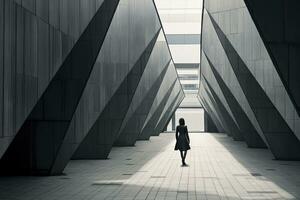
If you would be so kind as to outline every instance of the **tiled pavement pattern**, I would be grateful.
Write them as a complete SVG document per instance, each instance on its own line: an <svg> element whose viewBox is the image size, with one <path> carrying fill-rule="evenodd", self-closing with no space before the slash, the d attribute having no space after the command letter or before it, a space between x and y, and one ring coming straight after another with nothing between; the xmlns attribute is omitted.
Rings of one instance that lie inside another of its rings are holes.
<svg viewBox="0 0 300 200"><path fill-rule="evenodd" d="M300 162L282 161L273 160L271 153L266 149L248 149L243 142L235 142L230 138L222 134L194 133L190 135L192 143L192 149L188 154L187 159L188 167L181 167L178 152L173 151L174 142L174 133L166 133L156 137L151 137L150 141L138 141L135 147L123 147L113 148L108 160L79 160L70 162L62 176L42 177L0 177L0 200L17 199L27 200L31 199L40 200L70 199L74 200L85 199L93 200L100 199L118 199L122 200L131 199L205 199L209 200L216 199L228 199L232 200L243 199L300 199Z"/></svg>

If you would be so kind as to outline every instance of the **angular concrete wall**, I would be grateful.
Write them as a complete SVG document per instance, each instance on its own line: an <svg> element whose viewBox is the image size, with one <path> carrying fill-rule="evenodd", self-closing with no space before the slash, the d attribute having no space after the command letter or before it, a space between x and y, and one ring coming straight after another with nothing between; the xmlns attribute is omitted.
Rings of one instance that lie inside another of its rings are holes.
<svg viewBox="0 0 300 200"><path fill-rule="evenodd" d="M154 131L152 134L152 136L159 136L160 133L163 132L163 131L165 127L168 123L173 115L174 115L176 110L184 98L185 97L184 94L180 88L174 88L174 90L177 91L177 95L174 91L175 94L173 96L170 96L169 101L171 101L167 103L165 107L168 109L163 110L162 114L158 122L155 127ZM180 86L182 85L178 84L179 87L182 87ZM175 95L175 98L174 96Z"/></svg>
<svg viewBox="0 0 300 200"><path fill-rule="evenodd" d="M3 156L1 160L1 167L5 168L4 171L35 174L46 174L50 173L63 139L65 135L82 94L84 88L89 78L98 54L101 48L115 11L118 5L118 0L113 1L104 1L89 22L88 25L79 37L75 44L69 52L59 68L43 91L40 97L36 102L32 101L31 103L35 103L31 111L19 130L16 136ZM34 73L40 71L47 70L47 66L37 62L33 59L27 65L32 67L36 64L36 69L30 70ZM34 35L34 32L29 32L31 40L35 42L39 37L39 35ZM32 43L23 45L26 48L34 48L35 44ZM43 80L46 77L39 77L38 73L37 82L32 79L31 83L39 83L39 79ZM32 84L28 88L34 92L37 88ZM25 35L27 27L31 28L33 24L29 25L25 23ZM41 49L36 49L38 53L43 51L45 47L41 46ZM31 52L30 55L24 55L24 58L30 57L35 52ZM101 23L101 28L94 28ZM37 32L39 27L37 23ZM44 40L48 39L41 37Z"/></svg>
<svg viewBox="0 0 300 200"><path fill-rule="evenodd" d="M230 91L221 77L215 69L210 60L206 57L208 59L208 63L213 74L212 76L214 77L217 82L216 86L217 85L218 85L222 91L227 102L229 102L229 106L235 118L240 130L240 134L244 137L248 147L253 147L257 148L260 147L265 148L266 146L261 138L258 133L253 126L243 110L235 98ZM206 78L203 75L204 79Z"/></svg>
<svg viewBox="0 0 300 200"><path fill-rule="evenodd" d="M220 132L212 119L206 111L204 113L204 131L207 132L216 132L214 133Z"/></svg>
<svg viewBox="0 0 300 200"><path fill-rule="evenodd" d="M57 71L61 66L65 60L68 54L87 26L90 21L104 1L102 0L91 0L81 1L77 0L75 4L73 0L59 1L47 1L49 0L36 1L2 0L0 4L0 77L1 81L0 85L0 110L1 114L0 121L0 158L8 146L22 126Z"/></svg>
<svg viewBox="0 0 300 200"><path fill-rule="evenodd" d="M136 106L136 101L132 101L132 106L130 110L132 114L129 118L124 120L122 127L120 130L119 136L115 143L116 146L128 146L134 145L141 132L146 120L149 113L151 113L151 108L153 104L156 100L156 97L160 97L161 95L169 97L177 91L173 88L180 86L176 75L176 71L173 64L171 64L167 60L168 68L161 84L156 89L156 95L147 97L152 99L150 101L146 99L142 101L139 100L140 103ZM168 52L167 44L164 42L164 49ZM141 85L142 88L146 87ZM154 65L155 67L158 65Z"/></svg>
<svg viewBox="0 0 300 200"><path fill-rule="evenodd" d="M158 59L155 53L158 49L157 48L157 38L160 32L160 28L153 36L152 40L150 41L148 45L135 64L131 69L127 76L120 85L118 89L113 96L112 96L99 117L92 127L82 143L80 145L75 154L72 158L107 158L108 154L111 149L113 144L118 137L118 133L121 127L123 121L126 119L125 116L128 115L129 108L137 93L139 86L146 76L156 76L155 70L153 70L154 65L151 65L151 61L155 59L156 60ZM151 83L155 81L154 78Z"/></svg>
<svg viewBox="0 0 300 200"><path fill-rule="evenodd" d="M214 109L214 105L210 102L210 99L205 95L207 95L206 92L203 87L200 87L199 93L199 97L198 98L201 103L203 106L205 110L210 116L216 126L217 126L218 130L222 130L222 132L224 132L228 135L230 136L230 133L227 131L226 126L223 125L223 122L222 122L218 112Z"/></svg>
<svg viewBox="0 0 300 200"><path fill-rule="evenodd" d="M297 1L288 1L278 0L272 1L268 0L266 1L252 0L250 1L246 0L245 2L252 18L262 38L266 48L282 82L296 110L299 115L300 101L300 95L299 91L300 87L298 75L299 74L300 48L299 41L300 43L300 29L298 25L300 15L299 11L300 7L300 3ZM268 6L267 10L263 9Z"/></svg>
<svg viewBox="0 0 300 200"><path fill-rule="evenodd" d="M116 0L92 0L60 1L56 0L22 1L5 0L0 2L0 38L1 50L0 61L2 81L0 87L1 91L0 110L2 114L0 120L0 171L5 174L39 174L48 175L61 173L72 156L77 159L106 158L113 144L124 129L133 119L140 119L141 128L147 115L168 71L174 71L176 81L177 75L165 41L159 39L161 26L153 1L149 0L127 0L120 2ZM138 136L140 128L136 128L130 138L130 143L134 143Z"/></svg>
<svg viewBox="0 0 300 200"><path fill-rule="evenodd" d="M146 119L143 124L139 135L139 139L145 140L149 140L150 136L156 133L157 135L156 127L159 122L160 122L161 116L165 114L169 106L168 106L174 99L178 93L178 91L182 91L179 80L177 77L176 71L173 63L170 63L169 69L163 82L159 89L158 93L153 102L150 110L146 117Z"/></svg>
<svg viewBox="0 0 300 200"><path fill-rule="evenodd" d="M204 110L205 113L204 113L204 117L206 117L205 115L208 115L212 121L212 122L216 127L219 132L224 133L225 131L217 115L217 113L215 113L212 109L210 105L208 105L208 104L203 96L204 96L203 91L202 93L200 92L204 90L202 89L204 88L200 88L199 91L199 93L201 96L198 95L197 97L202 106L203 106ZM207 127L209 127L208 125ZM210 132L209 130L208 132Z"/></svg>
<svg viewBox="0 0 300 200"><path fill-rule="evenodd" d="M232 113L232 116L249 147L264 147L268 146L277 159L285 159L296 160L300 159L300 141L299 116L297 112L297 92L296 79L292 76L286 79L284 73L293 69L292 64L285 65L288 61L292 63L297 61L292 57L293 49L288 56L285 50L293 39L297 40L297 29L292 23L288 23L283 27L281 22L286 21L286 17L282 15L283 9L300 4L295 2L272 1L244 1L240 0L236 1L232 0L227 1L207 0L204 6L201 61L201 87L199 95L208 113L217 112L209 116L218 116L220 122L226 131L235 136L228 121L228 116L220 106L220 102L228 104L227 111ZM287 33L288 41L284 40L283 32ZM270 23L271 19L280 23ZM294 84L285 84L292 81ZM295 13L292 9L291 14Z"/></svg>
<svg viewBox="0 0 300 200"><path fill-rule="evenodd" d="M170 54L168 50L167 45L164 39L163 32L161 32L157 41L155 47L149 60L147 68L137 89L129 108L116 137L115 145L120 146L130 146L134 145L146 115L149 111L152 102L157 94L158 89L162 83L162 81L165 77L168 72L169 67L168 67L171 60Z"/></svg>

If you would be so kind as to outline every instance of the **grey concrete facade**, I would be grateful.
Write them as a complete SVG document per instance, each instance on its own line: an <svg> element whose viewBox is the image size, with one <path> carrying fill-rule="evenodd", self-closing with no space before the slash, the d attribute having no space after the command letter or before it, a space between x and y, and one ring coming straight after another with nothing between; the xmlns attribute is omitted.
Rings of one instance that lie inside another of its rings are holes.
<svg viewBox="0 0 300 200"><path fill-rule="evenodd" d="M91 19L104 1L97 1L93 0L83 1L75 6L71 6L73 1L64 1L64 4L57 1L37 1L20 1L6 0L0 2L0 13L1 55L0 59L1 67L1 95L1 125L1 145L0 157L4 152L14 137L21 127L52 78L62 64L69 52L85 29Z"/></svg>
<svg viewBox="0 0 300 200"><path fill-rule="evenodd" d="M173 99L169 97L172 96L170 95L175 96L178 94L178 91L181 91L181 86L179 81L176 76L176 71L172 70L175 68L173 68L174 64L172 63L171 63L169 68L173 71L167 72L167 74L168 78L164 80L165 84L162 84L160 88L159 89L158 93L151 106L151 108L142 127L141 131L139 135L139 139L145 140L149 139L151 135L155 135L160 134L155 131L158 123L164 113L168 108L167 104L170 104ZM181 97L185 96L184 95L182 90L182 92ZM170 81L173 80L172 85L171 85Z"/></svg>
<svg viewBox="0 0 300 200"><path fill-rule="evenodd" d="M214 133L220 132L212 119L206 111L204 113L204 131L207 132L216 132Z"/></svg>
<svg viewBox="0 0 300 200"><path fill-rule="evenodd" d="M226 132L230 132L235 137L234 131L230 129L234 120L249 147L262 148L268 147L276 159L291 160L300 160L299 121L297 99L299 94L297 81L295 77L297 61L297 43L299 39L297 23L290 19L295 19L297 15L295 10L300 3L295 1L254 1L230 0L226 1L206 0L204 4L203 22L202 26L201 79L199 98L217 127L222 126ZM232 120L228 121L231 116Z"/></svg>
<svg viewBox="0 0 300 200"><path fill-rule="evenodd" d="M172 100L169 105L166 105L167 110L163 111L161 117L156 125L154 132L152 135L157 136L159 136L160 133L163 132L164 129L166 125L170 120L172 116L173 115L174 115L176 110L180 104L183 100L184 99L184 95L180 89L175 97L176 98L171 98Z"/></svg>
<svg viewBox="0 0 300 200"><path fill-rule="evenodd" d="M170 102L181 89L174 66L161 27L159 18L152 0L127 0L123 1L115 0L97 0L55 1L41 0L24 1L3 0L0 4L0 75L2 80L0 84L0 110L2 114L0 118L0 164L1 172L5 174L44 175L61 174L70 159L106 159L115 140L121 145L132 144L136 141L152 105L160 90L167 89L171 81L164 81L172 76L176 83L176 90L172 90ZM128 143L120 138L125 137L130 138ZM135 125L135 119L141 120Z"/></svg>
<svg viewBox="0 0 300 200"><path fill-rule="evenodd" d="M108 102L93 126L84 138L84 141L80 145L75 154L72 158L94 158L106 158L110 150L122 123L140 81L150 57L151 53L152 52L158 36L160 30L159 29L134 65L130 70L118 88Z"/></svg>
<svg viewBox="0 0 300 200"><path fill-rule="evenodd" d="M98 10L94 12L95 15L89 17L84 30L73 47L70 42L66 43L70 51L65 52L66 55L59 68L52 77L49 77L48 85L44 85L40 90L40 94L33 92L39 91L40 81L48 80L45 76L45 71L48 72L47 65L38 62L41 53L48 50L47 46L40 45L39 39L47 41L49 30L39 32L39 21L32 16L31 24L19 23L25 26L24 35L24 40L26 40L26 33L30 37L28 40L34 43L24 44L24 49L28 48L34 51L26 55L29 51L24 50L24 68L26 65L26 58L33 58L27 61L29 67L36 66L30 70L33 74L28 74L31 79L27 89L31 91L30 101L31 109L22 125L18 131L16 136L1 159L1 166L7 171L17 172L23 174L46 174L51 173L56 157L60 147L60 143L66 132L70 124L73 115L86 83L89 78L95 60L104 40L119 1L103 1ZM14 7L19 7L14 2L8 1L4 4ZM96 24L103 24L102 28L95 29ZM64 53L64 43L62 40L62 58ZM15 100L23 95L16 94ZM44 54L49 56L49 51ZM59 8L64 8L62 4ZM76 86L76 90L71 88ZM85 12L91 12L89 9ZM70 18L75 16L66 16ZM11 23L16 21L12 19ZM15 51L10 53L14 55ZM4 66L8 66L4 62ZM47 77L50 74L46 73ZM26 28L29 29L27 33Z"/></svg>
<svg viewBox="0 0 300 200"><path fill-rule="evenodd" d="M286 90L299 115L300 96L299 91L299 79L297 75L299 72L299 57L300 53L299 51L300 45L299 47L300 37L299 39L300 30L298 24L300 4L296 1L284 1L280 0L272 1L261 1L255 0L250 1L246 0L245 3L247 6L250 14L257 28L260 35L263 39L264 44L277 71ZM264 12L263 9L268 4L268 12Z"/></svg>
<svg viewBox="0 0 300 200"><path fill-rule="evenodd" d="M149 103L145 100L135 109L133 116L124 122L123 127L120 131L119 137L115 143L115 145L120 146L131 146L135 143L139 136L142 132L144 124L147 123L147 116L151 113L151 109L157 100L156 98L164 97L165 103L166 106L166 102L171 95L174 99L177 92L181 90L181 86L178 79L177 80L176 71L173 64L169 64L168 69L164 78L160 86L156 96L150 97L152 101L148 101ZM160 109L161 114L166 112L166 110L163 112L164 107ZM134 101L131 103L135 103Z"/></svg>

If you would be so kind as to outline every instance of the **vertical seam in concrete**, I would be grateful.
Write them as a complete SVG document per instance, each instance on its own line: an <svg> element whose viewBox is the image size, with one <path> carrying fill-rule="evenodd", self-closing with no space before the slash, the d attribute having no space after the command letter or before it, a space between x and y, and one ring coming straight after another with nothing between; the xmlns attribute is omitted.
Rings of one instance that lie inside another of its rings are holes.
<svg viewBox="0 0 300 200"><path fill-rule="evenodd" d="M202 47L203 37L203 31L202 33L203 28L204 14L204 12L205 0L202 0L202 6L201 21L201 25L200 30L201 34L200 43L200 57L199 72L199 82L198 95L200 91L201 81L201 77L202 73L201 75L202 58L202 53L203 45Z"/></svg>
<svg viewBox="0 0 300 200"><path fill-rule="evenodd" d="M14 51L13 55L17 55L17 23L17 4L14 3L14 8L13 8L15 12L14 15L14 26L15 24L14 31L15 29L14 38ZM16 107L16 102L17 86L16 82L17 78L17 67L16 56L15 56L11 59L14 59L14 72L13 70L14 76L14 80L13 78L14 83L14 87L13 96L14 101L13 105L15 109ZM13 131L15 134L16 130L16 109L13 113Z"/></svg>
<svg viewBox="0 0 300 200"><path fill-rule="evenodd" d="M3 41L3 46L1 47L0 48L3 48L2 57L2 63L0 63L2 66L2 92L1 90L2 94L2 106L1 104L2 110L2 114L1 112L2 118L2 125L1 129L2 137L6 136L4 134L4 56L5 48L4 37L5 39L4 35L5 31L4 33L5 25L5 5L6 1L4 0L3 3L3 7L1 12L3 15L3 26L1 32L2 30L2 36L1 40Z"/></svg>

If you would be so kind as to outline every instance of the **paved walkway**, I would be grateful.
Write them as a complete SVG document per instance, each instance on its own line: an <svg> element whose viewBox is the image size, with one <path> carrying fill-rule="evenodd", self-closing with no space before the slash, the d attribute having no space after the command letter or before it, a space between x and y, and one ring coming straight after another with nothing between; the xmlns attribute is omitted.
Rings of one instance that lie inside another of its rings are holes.
<svg viewBox="0 0 300 200"><path fill-rule="evenodd" d="M64 176L42 177L0 177L0 200L13 200L17 199L28 200L53 200L58 199L65 200L69 199L78 200L117 199L121 200L138 199L155 199L159 200L166 199L172 200L177 199L205 199L209 200L220 199L228 199L232 200L245 199L300 199L300 162L274 161L268 150L260 149L248 149L243 142L234 142L223 134L191 133L192 148L187 157L188 167L181 167L179 153L174 151L174 133L165 133L158 137L151 137L151 141L138 141L135 147L126 147L114 148L108 160L99 160L71 161L66 170Z"/></svg>

